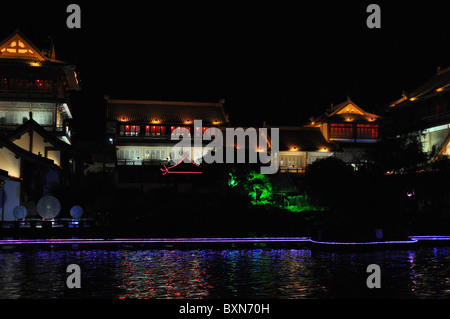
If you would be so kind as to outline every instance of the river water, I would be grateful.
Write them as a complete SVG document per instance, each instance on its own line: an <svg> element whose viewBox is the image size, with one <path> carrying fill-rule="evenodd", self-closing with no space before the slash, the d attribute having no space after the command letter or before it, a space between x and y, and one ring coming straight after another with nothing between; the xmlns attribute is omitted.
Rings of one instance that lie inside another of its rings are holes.
<svg viewBox="0 0 450 319"><path fill-rule="evenodd" d="M99 249L79 249L53 250L49 249L23 250L0 250L0 299L21 298L103 298L114 299L137 298L271 298L289 299L308 298L326 299L331 298L450 298L450 247L418 247L411 250L386 250L362 252L342 252L316 251L312 249L272 249L268 248L246 249L165 250ZM81 289L69 289L65 283L68 277L67 268L70 264L79 264L81 272ZM368 289L366 282L368 277L367 268L370 264L379 264L381 272L381 288Z"/></svg>

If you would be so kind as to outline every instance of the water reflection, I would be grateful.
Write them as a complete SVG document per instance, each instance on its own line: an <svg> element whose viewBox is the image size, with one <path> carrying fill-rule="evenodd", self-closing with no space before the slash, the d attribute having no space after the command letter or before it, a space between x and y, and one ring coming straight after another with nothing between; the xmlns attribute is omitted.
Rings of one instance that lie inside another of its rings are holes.
<svg viewBox="0 0 450 319"><path fill-rule="evenodd" d="M449 246L411 250L391 250L360 253L320 252L307 249L266 249L192 250L49 250L0 251L0 298L245 298L445 298L450 297L450 255ZM82 274L82 288L70 290L66 286L66 267L73 263L80 265ZM381 289L368 289L366 285L367 274L366 267L374 263L381 267Z"/></svg>
<svg viewBox="0 0 450 319"><path fill-rule="evenodd" d="M212 287L205 278L205 270L202 264L204 259L202 251L174 251L163 250L159 251L122 251L122 256L115 279L119 281L118 287L122 292L117 298L201 298L209 295L209 291Z"/></svg>

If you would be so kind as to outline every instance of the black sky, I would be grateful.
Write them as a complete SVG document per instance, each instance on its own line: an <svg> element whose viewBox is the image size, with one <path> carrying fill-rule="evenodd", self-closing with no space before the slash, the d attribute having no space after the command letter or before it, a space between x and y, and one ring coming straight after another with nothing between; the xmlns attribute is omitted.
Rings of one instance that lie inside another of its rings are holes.
<svg viewBox="0 0 450 319"><path fill-rule="evenodd" d="M82 11L82 28L78 30L66 28L68 1L41 1L34 4L21 3L7 6L0 3L0 37L5 38L18 27L40 48L48 46L47 35L54 38L57 58L77 63L83 85L83 101L76 111L79 120L93 121L87 114L91 113L100 118L103 114L101 99L105 93L115 98L171 100L216 101L222 98L226 99L225 107L233 124L259 126L265 121L271 124L304 124L311 115L318 115L333 103L337 104L349 97L368 111L380 110L393 100L399 98L402 91L411 91L435 73L438 66L445 67L450 66L449 20L446 16L445 2L409 2L405 1L375 2L381 6L381 29L368 29L366 25L366 8L372 1L341 1L289 2L284 3L264 1L247 4L224 2L210 2L191 4L163 1L124 1L118 2L78 1Z"/></svg>

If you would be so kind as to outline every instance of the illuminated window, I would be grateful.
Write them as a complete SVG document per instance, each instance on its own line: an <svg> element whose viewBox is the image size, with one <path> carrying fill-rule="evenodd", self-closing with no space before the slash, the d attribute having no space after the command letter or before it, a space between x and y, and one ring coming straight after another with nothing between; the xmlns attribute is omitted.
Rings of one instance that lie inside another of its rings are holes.
<svg viewBox="0 0 450 319"><path fill-rule="evenodd" d="M120 149L118 153L118 159L123 160L139 160L140 158L140 150L138 149Z"/></svg>
<svg viewBox="0 0 450 319"><path fill-rule="evenodd" d="M28 120L29 113L26 111L2 111L4 112L0 112L0 121L1 123L14 125L15 124L22 124L26 121Z"/></svg>
<svg viewBox="0 0 450 319"><path fill-rule="evenodd" d="M190 133L191 129L189 126L171 126L171 134L176 133L174 134L181 135L182 135L183 131L182 129L188 130L186 131Z"/></svg>
<svg viewBox="0 0 450 319"><path fill-rule="evenodd" d="M130 130L131 136L136 136L140 135L140 126L138 125L131 125L130 128L131 128Z"/></svg>
<svg viewBox="0 0 450 319"><path fill-rule="evenodd" d="M203 137L206 139L211 139L211 136L216 136L218 133L219 129L216 127L209 127L211 128L205 127L207 128L203 128Z"/></svg>
<svg viewBox="0 0 450 319"><path fill-rule="evenodd" d="M195 127L195 137L201 137L203 132L200 127Z"/></svg>
<svg viewBox="0 0 450 319"><path fill-rule="evenodd" d="M165 126L155 125L146 125L145 130L145 135L148 136L161 136L165 135Z"/></svg>
<svg viewBox="0 0 450 319"><path fill-rule="evenodd" d="M53 81L51 80L44 80L36 79L35 82L34 88L40 91L44 91L49 92L53 91Z"/></svg>
<svg viewBox="0 0 450 319"><path fill-rule="evenodd" d="M280 157L280 166L292 168L300 168L304 166L304 158L300 156L284 156Z"/></svg>
<svg viewBox="0 0 450 319"><path fill-rule="evenodd" d="M195 137L202 137L205 132L208 128L209 127L195 127Z"/></svg>
<svg viewBox="0 0 450 319"><path fill-rule="evenodd" d="M147 160L166 160L166 150L164 149L146 149L144 153L144 159Z"/></svg>
<svg viewBox="0 0 450 319"><path fill-rule="evenodd" d="M331 124L330 125L330 137L333 138L353 138L353 124L345 124L347 123L341 124L333 123Z"/></svg>
<svg viewBox="0 0 450 319"><path fill-rule="evenodd" d="M53 116L52 112L38 111L33 111L33 118L38 124L43 125L52 125L53 123Z"/></svg>
<svg viewBox="0 0 450 319"><path fill-rule="evenodd" d="M378 137L378 125L361 124L357 124L357 138L366 139L377 139Z"/></svg>
<svg viewBox="0 0 450 319"><path fill-rule="evenodd" d="M140 134L140 126L138 125L120 125L119 130L121 136L139 136Z"/></svg>

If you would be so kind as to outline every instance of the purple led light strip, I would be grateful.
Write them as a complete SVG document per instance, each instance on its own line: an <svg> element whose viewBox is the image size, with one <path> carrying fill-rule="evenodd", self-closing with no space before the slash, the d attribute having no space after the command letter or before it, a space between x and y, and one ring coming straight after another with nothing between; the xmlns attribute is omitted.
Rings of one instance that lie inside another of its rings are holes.
<svg viewBox="0 0 450 319"><path fill-rule="evenodd" d="M430 241L437 240L450 240L450 236L438 235L422 235L420 236L409 236L410 239L415 240L421 241L422 240Z"/></svg>
<svg viewBox="0 0 450 319"><path fill-rule="evenodd" d="M387 241L365 242L328 242L312 240L310 237L263 237L231 238L129 238L107 239L78 239L74 238L70 239L44 239L0 240L0 245L18 245L51 244L131 244L135 243L150 244L156 244L160 243L164 244L179 243L249 243L292 242L306 242L324 245L373 245L396 244L412 244L424 240L424 241L435 240L450 240L450 236L428 236L409 236L410 240L400 241Z"/></svg>
<svg viewBox="0 0 450 319"><path fill-rule="evenodd" d="M311 240L310 238L309 242L318 244L331 245L371 245L392 244L411 244L416 243L419 241L415 239L413 239L406 241L386 241L366 242L328 242Z"/></svg>
<svg viewBox="0 0 450 319"><path fill-rule="evenodd" d="M260 238L139 238L135 239L131 238L127 239L50 239L14 240L0 240L0 245L14 245L37 244L120 244L143 243L163 243L167 244L174 243L230 243L263 242L306 242L310 239L307 237L262 237Z"/></svg>

